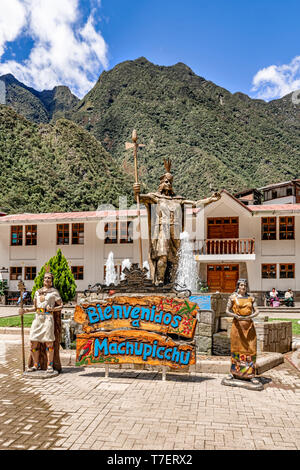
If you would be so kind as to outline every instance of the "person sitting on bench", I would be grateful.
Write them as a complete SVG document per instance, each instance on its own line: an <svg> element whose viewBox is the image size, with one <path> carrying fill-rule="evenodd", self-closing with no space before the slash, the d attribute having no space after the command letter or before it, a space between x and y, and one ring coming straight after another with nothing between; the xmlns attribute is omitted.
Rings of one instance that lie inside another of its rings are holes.
<svg viewBox="0 0 300 470"><path fill-rule="evenodd" d="M294 305L294 295L292 289L287 289L289 290L285 292L285 305L288 307L293 307Z"/></svg>
<svg viewBox="0 0 300 470"><path fill-rule="evenodd" d="M26 289L26 287L23 294L23 301L27 301L26 300L28 296L28 293ZM17 305L19 305L21 301L21 297L19 297L17 303Z"/></svg>
<svg viewBox="0 0 300 470"><path fill-rule="evenodd" d="M274 288L270 291L269 296L270 294L270 306L274 307L275 306L279 306L279 302L278 293L276 289ZM274 306L274 302L276 302L275 304Z"/></svg>

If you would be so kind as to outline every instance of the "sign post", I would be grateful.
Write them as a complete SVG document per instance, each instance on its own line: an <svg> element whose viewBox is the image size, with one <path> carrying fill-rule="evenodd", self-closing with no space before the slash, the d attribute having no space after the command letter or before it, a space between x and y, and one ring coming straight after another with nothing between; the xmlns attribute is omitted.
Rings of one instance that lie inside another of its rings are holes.
<svg viewBox="0 0 300 470"><path fill-rule="evenodd" d="M25 356L24 337L24 322L23 313L21 316L21 330L22 350L22 360L23 372L25 372ZM20 292L20 306L22 310L23 308L23 295L25 290L25 286L22 280L21 279L18 283L18 288Z"/></svg>
<svg viewBox="0 0 300 470"><path fill-rule="evenodd" d="M122 295L90 302L83 299L75 309L74 320L82 326L83 333L77 335L76 346L76 366L86 366L101 363L105 366L105 377L109 377L109 364L138 364L162 367L162 381L166 380L167 366L176 370L183 370L196 363L196 355L194 337L199 308L197 304L189 300L175 297L171 298L157 295L151 296L144 295L138 296Z"/></svg>

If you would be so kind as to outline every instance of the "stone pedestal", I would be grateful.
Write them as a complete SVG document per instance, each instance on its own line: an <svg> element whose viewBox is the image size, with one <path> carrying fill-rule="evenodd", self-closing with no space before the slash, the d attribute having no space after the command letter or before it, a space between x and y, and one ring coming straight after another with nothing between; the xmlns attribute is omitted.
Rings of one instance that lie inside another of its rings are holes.
<svg viewBox="0 0 300 470"><path fill-rule="evenodd" d="M55 377L59 375L59 372L56 370L51 371L53 372L48 372L44 370L38 370L33 372L27 371L26 370L23 374L24 377L27 378L35 380L35 379L40 380L46 380Z"/></svg>
<svg viewBox="0 0 300 470"><path fill-rule="evenodd" d="M228 377L227 377L222 380L221 384L227 386L243 388L249 390L257 391L261 391L265 389L263 385L259 380L260 379L255 379L260 383L253 383L249 380L245 380Z"/></svg>

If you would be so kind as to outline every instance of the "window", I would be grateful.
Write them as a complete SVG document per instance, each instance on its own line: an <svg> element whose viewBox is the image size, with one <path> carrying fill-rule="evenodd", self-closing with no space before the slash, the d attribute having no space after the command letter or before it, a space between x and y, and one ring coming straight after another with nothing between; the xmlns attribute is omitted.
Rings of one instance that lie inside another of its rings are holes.
<svg viewBox="0 0 300 470"><path fill-rule="evenodd" d="M23 241L23 226L11 226L11 245L14 246L18 246L22 245Z"/></svg>
<svg viewBox="0 0 300 470"><path fill-rule="evenodd" d="M262 264L262 278L269 279L276 279L276 264Z"/></svg>
<svg viewBox="0 0 300 470"><path fill-rule="evenodd" d="M11 267L10 270L10 280L17 280L22 279L22 267Z"/></svg>
<svg viewBox="0 0 300 470"><path fill-rule="evenodd" d="M272 193L272 199L276 199L278 196L277 195L277 191L273 190Z"/></svg>
<svg viewBox="0 0 300 470"><path fill-rule="evenodd" d="M82 223L76 223L72 224L72 244L78 244L80 245L84 244L84 224Z"/></svg>
<svg viewBox="0 0 300 470"><path fill-rule="evenodd" d="M36 267L25 267L25 280L34 280L36 276Z"/></svg>
<svg viewBox="0 0 300 470"><path fill-rule="evenodd" d="M282 240L293 240L294 238L294 217L280 217L279 220L279 239Z"/></svg>
<svg viewBox="0 0 300 470"><path fill-rule="evenodd" d="M280 278L283 279L294 279L295 277L295 264L280 264Z"/></svg>
<svg viewBox="0 0 300 470"><path fill-rule="evenodd" d="M293 195L293 188L292 187L288 187L286 191L286 195L289 196Z"/></svg>
<svg viewBox="0 0 300 470"><path fill-rule="evenodd" d="M120 243L133 243L133 222L125 221L127 222L120 222Z"/></svg>
<svg viewBox="0 0 300 470"><path fill-rule="evenodd" d="M276 218L274 217L264 217L262 218L261 227L261 236L262 240L276 240Z"/></svg>
<svg viewBox="0 0 300 470"><path fill-rule="evenodd" d="M82 266L73 266L71 267L72 273L73 275L75 280L83 280L84 278L84 267Z"/></svg>
<svg viewBox="0 0 300 470"><path fill-rule="evenodd" d="M69 244L69 224L58 224L57 227L57 245L64 245Z"/></svg>
<svg viewBox="0 0 300 470"><path fill-rule="evenodd" d="M115 222L110 222L105 224L105 229L104 227L105 235L105 241L104 239L105 244L113 244L117 243L117 223Z"/></svg>
<svg viewBox="0 0 300 470"><path fill-rule="evenodd" d="M28 245L37 245L37 226L35 225L26 225L25 228L25 244Z"/></svg>

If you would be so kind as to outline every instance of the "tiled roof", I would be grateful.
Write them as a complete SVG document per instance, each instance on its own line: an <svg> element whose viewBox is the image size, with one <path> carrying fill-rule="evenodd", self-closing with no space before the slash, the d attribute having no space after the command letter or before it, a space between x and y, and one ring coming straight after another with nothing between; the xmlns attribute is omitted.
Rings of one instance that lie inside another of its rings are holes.
<svg viewBox="0 0 300 470"><path fill-rule="evenodd" d="M300 212L300 204L266 204L264 205L249 205L247 206L250 210L254 212L265 211L283 211Z"/></svg>
<svg viewBox="0 0 300 470"><path fill-rule="evenodd" d="M266 186L258 188L259 191L263 190L267 190L272 188L276 188L287 185L295 183L298 183L299 185L300 179L292 179L294 180L285 181L277 183L270 184Z"/></svg>
<svg viewBox="0 0 300 470"><path fill-rule="evenodd" d="M98 220L106 217L113 216L122 217L120 216L137 217L137 209L129 209L127 210L109 210L95 211L73 212L42 213L35 213L33 214L29 213L5 215L0 217L0 224L32 222L51 222L74 220ZM300 204L277 204L255 205L248 205L246 206L236 199L231 195L227 193L247 210L253 213L257 212L272 211L300 212ZM188 208L186 213L197 213L200 209L193 208L195 209ZM144 216L147 214L146 209L141 209L141 215Z"/></svg>
<svg viewBox="0 0 300 470"><path fill-rule="evenodd" d="M113 211L115 210L93 211L78 212L46 213L40 213L30 214L32 213L16 214L6 215L0 218L0 224L15 222L38 221L47 221L52 222L67 220L88 220L99 219L111 216L126 216L133 217L137 216L137 209L130 209L128 210L121 210ZM146 209L141 209L141 215L146 215Z"/></svg>
<svg viewBox="0 0 300 470"><path fill-rule="evenodd" d="M253 194L247 194L249 195L244 195L239 197L239 198L241 201L246 200L253 200Z"/></svg>

